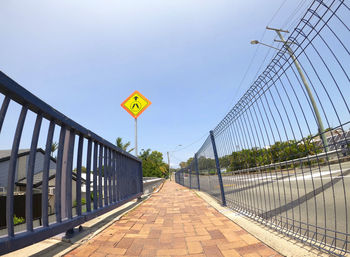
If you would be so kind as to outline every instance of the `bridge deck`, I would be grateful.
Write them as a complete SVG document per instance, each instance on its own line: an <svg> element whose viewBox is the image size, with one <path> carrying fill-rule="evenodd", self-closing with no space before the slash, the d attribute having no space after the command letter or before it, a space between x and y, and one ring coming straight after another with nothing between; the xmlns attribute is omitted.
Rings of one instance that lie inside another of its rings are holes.
<svg viewBox="0 0 350 257"><path fill-rule="evenodd" d="M148 200L113 224L94 238L71 252L67 256L188 256L281 256L276 252L268 247L210 206L193 192L173 182L166 182L161 190Z"/></svg>

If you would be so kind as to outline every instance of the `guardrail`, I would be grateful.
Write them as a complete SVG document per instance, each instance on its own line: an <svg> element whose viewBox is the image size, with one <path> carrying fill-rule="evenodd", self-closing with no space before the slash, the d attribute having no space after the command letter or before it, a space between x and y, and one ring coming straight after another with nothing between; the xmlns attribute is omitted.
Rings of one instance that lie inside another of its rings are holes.
<svg viewBox="0 0 350 257"><path fill-rule="evenodd" d="M143 193L145 194L149 194L151 193L158 187L163 183L164 183L165 179L163 178L144 178L143 183Z"/></svg>
<svg viewBox="0 0 350 257"><path fill-rule="evenodd" d="M7 235L0 237L0 254L7 253L40 241L62 232L67 231L89 220L142 195L143 190L142 175L142 165L141 160L126 152L80 125L62 114L26 90L0 71L0 91L3 95L3 101L0 111L0 132L6 119L15 116L15 110L11 110L11 116L8 117L8 109L12 104L20 111L10 152L6 170L0 170L1 174L0 179L7 178L4 188L6 192L6 215ZM24 172L26 180L25 195L26 200L25 209L25 221L26 227L25 231L15 231L14 216L14 210L15 204L14 199L15 189L21 190L17 184L19 175ZM29 115L36 115L30 146L28 158L24 170L20 170L22 163L19 159L19 149L26 120ZM33 227L33 177L41 173L41 185L39 189L42 195L41 200L41 211L42 225ZM52 187L52 181L54 186L54 199L55 221L49 220L49 183ZM57 158L52 158L51 153L54 136L57 129L59 133ZM86 209L82 209L82 184L85 184ZM45 138L43 156L38 155L40 139ZM82 171L93 175L91 180L89 175L84 182L81 177ZM73 195L76 201L76 211L73 215Z"/></svg>
<svg viewBox="0 0 350 257"><path fill-rule="evenodd" d="M254 172L264 170L274 169L277 167L283 167L289 165L302 165L303 163L307 163L312 161L316 161L325 160L331 158L335 158L337 162L339 157L339 156L343 154L344 153L340 150L335 150L324 153L321 153L300 158L278 162L260 166L244 169L236 170L232 171L232 174L235 174L249 172ZM328 162L325 161L326 166ZM225 173L230 173L230 171L229 171Z"/></svg>

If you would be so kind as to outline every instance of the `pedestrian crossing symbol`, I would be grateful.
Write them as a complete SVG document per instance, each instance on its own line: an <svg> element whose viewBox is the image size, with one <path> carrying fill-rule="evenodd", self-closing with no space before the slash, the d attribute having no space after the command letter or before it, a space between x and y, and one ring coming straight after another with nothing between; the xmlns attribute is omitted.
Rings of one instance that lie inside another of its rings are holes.
<svg viewBox="0 0 350 257"><path fill-rule="evenodd" d="M148 99L139 92L137 91L136 91L130 95L121 105L126 111L136 119L142 112L148 108L151 103Z"/></svg>

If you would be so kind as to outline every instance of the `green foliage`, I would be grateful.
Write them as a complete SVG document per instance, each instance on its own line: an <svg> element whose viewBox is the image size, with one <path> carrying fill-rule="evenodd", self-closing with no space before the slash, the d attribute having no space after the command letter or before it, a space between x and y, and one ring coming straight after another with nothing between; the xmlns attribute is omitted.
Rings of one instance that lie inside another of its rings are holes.
<svg viewBox="0 0 350 257"><path fill-rule="evenodd" d="M209 169L207 170L215 169L216 167L215 159L207 158L206 158L202 156L198 158L198 169L200 170Z"/></svg>
<svg viewBox="0 0 350 257"><path fill-rule="evenodd" d="M58 143L57 142L53 142L51 146L51 157L55 156L54 155L54 153L58 148Z"/></svg>
<svg viewBox="0 0 350 257"><path fill-rule="evenodd" d="M311 141L311 137L307 137L303 141L297 142L295 140L291 140L283 142L277 142L269 148L265 149L266 148L260 149L256 148L248 149L244 149L240 151L234 152L230 155L230 163L228 169L232 171L250 168L275 163L296 159L322 152L322 148L317 148Z"/></svg>
<svg viewBox="0 0 350 257"><path fill-rule="evenodd" d="M181 168L185 168L187 166L187 162L180 162L180 164L179 164Z"/></svg>
<svg viewBox="0 0 350 257"><path fill-rule="evenodd" d="M168 174L168 166L167 164L163 162L163 154L157 151L152 151L151 153L151 149L147 149L147 150L142 149L140 153L139 157L142 161L143 176L146 177L166 177Z"/></svg>
<svg viewBox="0 0 350 257"><path fill-rule="evenodd" d="M186 163L186 166L190 165L192 163L193 159L193 157L192 157L188 159Z"/></svg>
<svg viewBox="0 0 350 257"><path fill-rule="evenodd" d="M283 142L276 142L268 148L258 149L260 148L243 149L239 151L233 152L229 155L224 156L219 158L220 166L223 170L224 167L227 171L234 171L256 167L300 158L322 152L322 148L314 144L310 136L298 142L294 140L291 140ZM202 156L198 158L198 164L199 172L203 174L212 174L216 172L215 158L206 158ZM292 167L294 164L290 164L280 167L283 168ZM186 163L186 167L191 163L192 159L189 159Z"/></svg>
<svg viewBox="0 0 350 257"><path fill-rule="evenodd" d="M85 205L86 204L86 200L87 199L83 198L81 200L81 205ZM77 202L76 199L73 203L73 207L76 207L77 206Z"/></svg>
<svg viewBox="0 0 350 257"><path fill-rule="evenodd" d="M86 167L84 166L82 166L81 171L82 173L86 173ZM77 168L74 168L73 170L76 174L77 172Z"/></svg>
<svg viewBox="0 0 350 257"><path fill-rule="evenodd" d="M21 217L16 217L18 216L14 215L13 220L14 225L21 224L25 222L25 218Z"/></svg>
<svg viewBox="0 0 350 257"><path fill-rule="evenodd" d="M94 193L92 192L90 192L90 198L92 202L94 198ZM99 197L99 192L97 192L97 200Z"/></svg>
<svg viewBox="0 0 350 257"><path fill-rule="evenodd" d="M132 148L128 150L128 148L130 145L131 144L130 141L126 142L125 145L122 141L122 139L123 138L119 137L116 139L116 143L117 147L118 147L124 150L125 151L129 152L129 153L135 149L136 148Z"/></svg>

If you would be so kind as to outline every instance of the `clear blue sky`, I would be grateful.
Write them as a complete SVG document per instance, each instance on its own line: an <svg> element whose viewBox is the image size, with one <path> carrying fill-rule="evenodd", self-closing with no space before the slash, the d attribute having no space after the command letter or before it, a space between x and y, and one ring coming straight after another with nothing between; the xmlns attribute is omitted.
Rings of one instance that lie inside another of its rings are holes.
<svg viewBox="0 0 350 257"><path fill-rule="evenodd" d="M271 44L275 35L271 30L264 33L266 25L287 29L293 26L311 0L244 0L186 0L166 1L162 0L132 1L102 0L20 1L0 2L0 70L56 109L77 122L113 143L118 136L134 144L134 120L119 104L136 89L151 100L153 104L139 117L139 150L148 148L163 152L166 161L166 152L176 149L183 149L171 154L171 165L175 167L180 161L185 161L196 152L208 134L249 87L259 71L265 66L272 53L268 48L249 45L250 40L258 39ZM304 8L297 9L300 2Z"/></svg>

